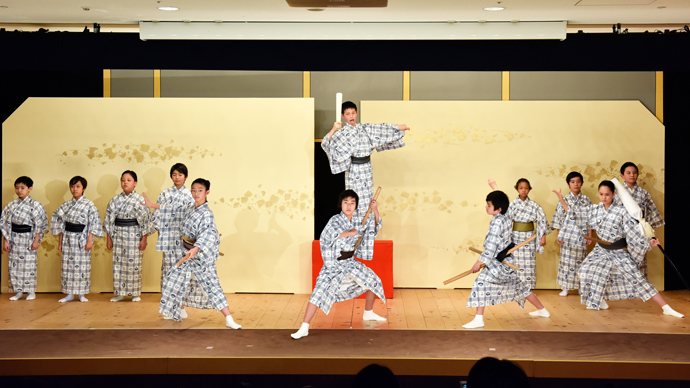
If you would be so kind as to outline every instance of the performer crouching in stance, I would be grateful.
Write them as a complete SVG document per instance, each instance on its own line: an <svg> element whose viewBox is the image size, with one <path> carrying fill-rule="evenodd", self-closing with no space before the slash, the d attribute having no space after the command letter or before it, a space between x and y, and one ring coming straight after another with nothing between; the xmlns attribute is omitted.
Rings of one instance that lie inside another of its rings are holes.
<svg viewBox="0 0 690 388"><path fill-rule="evenodd" d="M366 292L366 300L363 320L385 321L387 319L377 315L372 311L376 295L385 302L385 297L380 278L369 268L356 260L353 256L366 260L373 260L374 240L382 225L382 221L378 211L376 201L372 200L369 205L372 213L364 225L361 217L354 216L359 202L359 196L352 190L344 190L339 197L339 208L343 211L332 217L322 232L320 238L321 252L324 264L317 278L314 290L310 298L301 328L295 333L291 334L293 340L308 336L309 324L318 307L327 315L334 303L352 299ZM355 245L361 235L362 243L355 249Z"/></svg>
<svg viewBox="0 0 690 388"><path fill-rule="evenodd" d="M486 306L507 303L514 300L524 309L525 298L538 309L528 314L541 317L549 317L550 314L530 289L530 285L520 280L517 271L507 266L496 258L501 254L505 255L511 243L512 221L506 214L509 206L509 198L501 191L492 191L486 198L486 213L493 216L484 243L484 251L472 268L473 273L480 271L482 264L486 265L474 282L466 307L476 307L476 315L474 319L462 327L467 328L477 328L484 327L483 314ZM513 256L506 256L504 260L513 264Z"/></svg>
<svg viewBox="0 0 690 388"><path fill-rule="evenodd" d="M600 203L596 205L589 205L585 214L587 225L595 230L599 238L610 244L598 243L583 263L579 271L581 303L587 306L587 309L605 309L609 307L605 300L629 299L638 297L645 301L650 299L661 306L664 314L683 318L683 315L672 309L653 286L649 283L639 269L639 264L644 258L646 252L660 243L655 239L649 240L641 231L636 220L631 217L625 208L614 203L615 187L611 181L602 181L598 187ZM567 205L559 190L554 190L567 214L564 220L566 224L575 222L572 211ZM623 249L627 246L627 251Z"/></svg>
<svg viewBox="0 0 690 388"><path fill-rule="evenodd" d="M191 187L192 196L195 202L194 208L184 221L182 228L182 236L184 247L190 258L172 267L166 276L162 288L159 312L167 317L171 317L177 321L181 321L181 309L190 280L194 277L210 302L209 306L197 306L201 308L214 308L225 316L226 326L235 329L240 329L240 325L235 323L230 313L228 303L220 284L217 273L215 262L219 257L220 236L217 230L213 213L208 206L206 197L210 192L210 181L198 177L193 183Z"/></svg>

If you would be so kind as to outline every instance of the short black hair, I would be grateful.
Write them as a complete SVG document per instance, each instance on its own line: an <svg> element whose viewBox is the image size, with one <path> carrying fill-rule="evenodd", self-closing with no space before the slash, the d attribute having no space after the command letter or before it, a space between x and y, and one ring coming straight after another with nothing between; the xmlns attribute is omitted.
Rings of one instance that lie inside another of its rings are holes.
<svg viewBox="0 0 690 388"><path fill-rule="evenodd" d="M533 190L532 189L530 182L525 178L520 178L514 186L517 191L519 184L523 182L527 183L529 190Z"/></svg>
<svg viewBox="0 0 690 388"><path fill-rule="evenodd" d="M350 189L349 189L342 191L339 196L338 203L338 209L342 210L342 201L347 198L351 197L355 199L356 205L355 209L357 209L359 201L359 197L356 192Z"/></svg>
<svg viewBox="0 0 690 388"><path fill-rule="evenodd" d="M598 188L600 188L603 186L607 187L610 189L612 193L615 193L615 188L614 184L610 181L608 180L604 180L599 184Z"/></svg>
<svg viewBox="0 0 690 388"><path fill-rule="evenodd" d="M188 177L188 170L186 166L182 163L177 163L173 165L170 170L170 177L172 177L174 171L178 171L178 172L183 174L186 177Z"/></svg>
<svg viewBox="0 0 690 388"><path fill-rule="evenodd" d="M192 185L196 184L200 184L204 186L207 191L210 190L210 181L203 178L198 178L193 181Z"/></svg>
<svg viewBox="0 0 690 388"><path fill-rule="evenodd" d="M74 176L74 177L70 179L69 184L70 187L74 185L79 182L79 184L80 182L85 190L87 186L87 180L84 178L80 176Z"/></svg>
<svg viewBox="0 0 690 388"><path fill-rule="evenodd" d="M579 172L573 171L569 173L566 178L566 183L568 183L569 184L571 179L578 177L580 178L582 184L584 181L583 177Z"/></svg>
<svg viewBox="0 0 690 388"><path fill-rule="evenodd" d="M496 388L529 388L529 380L525 372L519 366L508 360L501 360L491 357L486 357L481 359L473 366L469 372L467 380L467 388L474 388L489 387Z"/></svg>
<svg viewBox="0 0 690 388"><path fill-rule="evenodd" d="M631 167L631 166L635 168L637 173L639 174L639 169L634 163L630 162L627 162L623 164L620 169L620 173L623 174L626 169L626 168Z"/></svg>
<svg viewBox="0 0 690 388"><path fill-rule="evenodd" d="M501 191L497 190L489 193L486 198L486 201L492 203L494 210L501 208L501 214L506 214L508 207L510 203L507 195Z"/></svg>
<svg viewBox="0 0 690 388"><path fill-rule="evenodd" d="M350 108L355 109L353 110L357 111L357 107L356 104L351 101L347 101L343 103L342 102L341 110L341 114L344 114L345 110L349 109Z"/></svg>
<svg viewBox="0 0 690 388"><path fill-rule="evenodd" d="M23 184L27 186L29 188L33 187L33 181L30 177L26 176L19 176L15 181L14 186L18 185L19 184Z"/></svg>
<svg viewBox="0 0 690 388"><path fill-rule="evenodd" d="M362 369L355 377L351 386L353 388L398 388L399 386L397 379L391 370L387 367L376 364L371 364Z"/></svg>
<svg viewBox="0 0 690 388"><path fill-rule="evenodd" d="M121 175L121 179L125 174L129 174L132 177L135 182L138 182L137 174L134 171L130 170L125 170Z"/></svg>

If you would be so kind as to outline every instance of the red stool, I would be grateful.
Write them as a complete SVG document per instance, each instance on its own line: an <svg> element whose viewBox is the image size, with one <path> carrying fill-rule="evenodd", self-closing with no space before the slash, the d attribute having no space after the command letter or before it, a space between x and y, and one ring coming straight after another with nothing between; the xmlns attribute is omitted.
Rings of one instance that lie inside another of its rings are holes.
<svg viewBox="0 0 690 388"><path fill-rule="evenodd" d="M372 261L356 259L374 271L381 279L385 296L388 300L393 298L393 244L392 240L374 240L374 258ZM323 260L321 256L319 240L314 240L312 244L312 287L315 286L318 275L323 265ZM365 294L363 294L358 298L365 298Z"/></svg>

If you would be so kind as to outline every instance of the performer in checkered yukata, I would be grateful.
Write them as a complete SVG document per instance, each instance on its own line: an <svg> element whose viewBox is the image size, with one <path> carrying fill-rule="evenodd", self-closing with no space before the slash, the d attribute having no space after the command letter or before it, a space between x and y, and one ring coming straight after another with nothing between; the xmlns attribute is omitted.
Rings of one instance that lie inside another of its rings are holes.
<svg viewBox="0 0 690 388"><path fill-rule="evenodd" d="M512 222L506 214L509 204L509 199L503 191L494 190L486 196L486 211L492 218L484 243L484 250L472 268L472 273L480 272L473 285L466 307L476 307L476 314L474 319L462 327L467 328L479 328L484 326L483 314L486 306L501 304L516 301L523 309L526 299L538 309L528 314L534 316L549 317L550 313L541 303L528 284L521 280L517 271L500 262L496 257L501 253L506 254L511 242ZM510 255L503 260L512 264L516 264L515 259ZM482 269L482 264L486 266Z"/></svg>
<svg viewBox="0 0 690 388"><path fill-rule="evenodd" d="M355 298L366 292L366 299L363 320L382 321L387 319L372 312L376 295L385 303L385 296L380 278L369 268L355 259L354 256L364 260L373 260L374 240L382 225L382 221L375 200L371 200L369 204L371 212L364 226L362 226L363 218L356 215L356 210L360 202L357 193L352 190L344 190L339 197L339 206L342 211L331 218L321 234L320 239L321 252L324 264L317 278L313 293L310 298L301 328L295 333L291 334L293 339L299 339L308 335L309 324L318 307L327 315L334 303ZM355 251L355 244L361 235L362 241Z"/></svg>
<svg viewBox="0 0 690 388"><path fill-rule="evenodd" d="M679 317L684 316L671 308L657 291L644 277L637 266L646 252L660 243L655 239L649 240L641 231L636 220L632 218L624 207L613 203L615 187L611 181L602 181L598 188L600 204L587 207L586 217L587 225L594 229L600 239L611 243L610 245L598 243L582 264L579 273L581 302L589 309L605 309L609 307L605 299L614 300L635 298L639 297L646 301L650 299L661 306L664 314ZM557 192L562 205L566 211L565 224L575 223L572 213L561 195ZM618 275L612 278L614 268ZM627 246L627 250L622 249Z"/></svg>
<svg viewBox="0 0 690 388"><path fill-rule="evenodd" d="M183 251L190 257L178 265L174 265L165 277L161 292L160 313L177 321L181 320L181 307L189 286L191 279L195 278L210 304L193 306L185 301L187 306L206 309L214 308L225 316L226 326L237 330L242 326L235 323L230 313L228 303L219 281L215 262L219 257L220 237L216 227L214 216L207 203L207 196L210 192L210 181L198 177L191 186L191 192L195 202L193 210L184 218L182 230ZM178 262L182 260L184 256L179 256Z"/></svg>
<svg viewBox="0 0 690 388"><path fill-rule="evenodd" d="M587 208L592 204L590 199L580 191L583 184L583 176L577 172L570 172L565 179L571 192L563 197L575 220L566 227L564 224L566 212L560 202L558 203L552 219L552 227L559 230L557 240L560 245L560 258L557 279L557 284L561 285L561 290L560 296L567 296L569 290L579 289L579 278L577 274L587 254L587 247L592 241L582 238L586 235L592 236L591 229L587 228L585 216Z"/></svg>
<svg viewBox="0 0 690 388"><path fill-rule="evenodd" d="M59 236L59 242L58 249L62 254L61 278L62 292L68 295L58 301L62 303L74 300L76 294L80 302L89 302L85 295L90 293L91 263L91 253L95 237L104 237L99 213L94 203L83 196L87 185L86 179L80 176L74 176L69 183L70 189L73 199L64 203L53 213L51 221L51 233Z"/></svg>
<svg viewBox="0 0 690 388"><path fill-rule="evenodd" d="M516 183L515 188L518 192L518 196L509 206L507 214L512 221L512 240L518 243L531 237L536 233L537 239L525 245L513 253L513 264L520 268L518 275L523 282L529 285L530 289L536 288L536 252L543 254L546 241L546 236L551 232L551 228L548 223L544 212L540 205L530 199L528 195L532 188L528 180L524 178L520 178ZM497 190L496 182L492 179L489 179L489 184L493 190Z"/></svg>
<svg viewBox="0 0 690 388"><path fill-rule="evenodd" d="M655 229L664 225L665 223L649 192L639 186L637 182L639 171L636 165L631 162L625 162L620 169L621 176L625 182L624 186L629 192L642 211L642 215L645 220L651 227ZM648 275L648 266L646 256L641 260L639 268L646 279ZM618 205L623 206L617 194L614 199L614 203Z"/></svg>
<svg viewBox="0 0 690 388"><path fill-rule="evenodd" d="M25 175L15 179L15 192L18 198L7 204L0 215L0 228L4 238L3 245L3 250L8 252L8 268L9 276L8 289L10 293L17 293L9 299L18 300L23 297L23 293L28 293L26 300L34 300L37 283L37 251L44 235L48 230L48 222L45 209L40 203L31 198L30 193L33 188L33 180Z"/></svg>
<svg viewBox="0 0 690 388"><path fill-rule="evenodd" d="M107 234L107 248L113 251L113 272L114 296L110 301L115 302L123 300L125 296L132 297L132 301L136 302L140 301L142 278L141 274L143 253L147 245L147 236L153 232L150 210L142 205L143 197L136 192L137 176L135 172L128 170L121 174L121 185L123 192L111 199L107 207L103 226Z"/></svg>
<svg viewBox="0 0 690 388"><path fill-rule="evenodd" d="M327 154L332 173L337 174L345 171L345 188L355 191L358 195L360 203L368 204L373 196L373 173L370 156L375 148L378 152L400 148L405 145L403 140L404 132L410 129L407 125L379 124L356 124L357 113L357 106L350 100L342 104L341 115L345 121L345 126L341 128L342 123L336 122L333 127L320 144ZM357 211L361 218L366 211L366 205Z"/></svg>

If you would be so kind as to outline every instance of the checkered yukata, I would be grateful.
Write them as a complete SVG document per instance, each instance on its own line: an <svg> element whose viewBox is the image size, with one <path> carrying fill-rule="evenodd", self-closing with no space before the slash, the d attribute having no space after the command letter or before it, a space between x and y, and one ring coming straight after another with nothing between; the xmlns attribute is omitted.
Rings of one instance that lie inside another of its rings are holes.
<svg viewBox="0 0 690 388"><path fill-rule="evenodd" d="M503 214L497 214L492 219L484 243L484 249L478 260L487 266L481 270L473 285L466 307L481 307L507 303L515 301L524 308L526 297L532 294L529 285L521 280L517 271L496 260L496 256L511 243L512 222L508 216ZM515 260L512 255L506 257L504 261L515 265Z"/></svg>
<svg viewBox="0 0 690 388"><path fill-rule="evenodd" d="M586 241L583 237L589 234L589 229L586 220L587 208L592 204L590 199L582 193L577 197L571 193L563 197L569 209L572 209L572 213L573 221L565 225L566 213L559 200L552 219L552 227L559 230L557 239L565 243L560 245L560 258L557 278L557 282L564 290L579 289L579 279L578 272L587 254Z"/></svg>
<svg viewBox="0 0 690 388"><path fill-rule="evenodd" d="M9 203L0 214L0 227L2 234L11 247L8 256L8 269L9 275L8 292L15 293L20 292L29 293L36 292L37 278L37 251L30 250L36 234L40 234L39 243L48 229L48 222L46 212L43 206L29 195L23 200L18 198ZM12 224L31 226L32 230L28 233L12 232Z"/></svg>
<svg viewBox="0 0 690 388"><path fill-rule="evenodd" d="M208 309L213 308L219 311L229 305L220 284L215 263L219 256L220 237L216 227L214 216L207 203L205 203L192 211L184 220L181 234L196 241L193 245L200 248L195 257L187 260L179 266L173 266L165 278L162 289L159 310L161 314L171 317L177 321L181 320L180 313L183 301L185 306ZM190 283L192 279L196 279L205 299L196 301L185 299ZM183 248L184 255L188 251ZM184 257L180 256L178 261Z"/></svg>
<svg viewBox="0 0 690 388"><path fill-rule="evenodd" d="M357 214L362 218L373 196L373 173L371 161L361 164L351 164L351 157L366 157L371 155L374 149L380 152L400 148L405 145L403 140L404 132L399 130L397 125L389 124L359 124L355 127L345 123L342 128L334 133L329 140L327 135L320 144L327 154L332 173L337 174L345 171L345 188L353 190L359 195L359 203L367 206L358 207Z"/></svg>
<svg viewBox="0 0 690 388"><path fill-rule="evenodd" d="M624 207L613 204L607 210L602 203L595 205L587 206L587 224L596 231L599 238L612 243L625 237L628 250L619 249L615 250L606 250L598 244L586 258L579 270L581 303L593 309L600 309L601 299L611 300L641 298L646 301L659 292L645 279L638 267L645 254L651 247L648 240L641 231L636 220L632 219ZM564 225L575 222L569 209Z"/></svg>
<svg viewBox="0 0 690 388"><path fill-rule="evenodd" d="M64 203L53 213L51 221L51 234L56 235L62 234L62 259L61 282L62 292L66 294L78 294L82 295L90 293L91 263L91 251L84 250L90 233L95 237L104 237L99 213L93 202L87 199L83 195L77 200L73 199ZM84 225L84 229L80 233L66 231L65 224L67 222L75 224Z"/></svg>
<svg viewBox="0 0 690 388"><path fill-rule="evenodd" d="M194 200L189 189L183 186L178 190L174 185L161 193L158 197L157 202L160 206L160 209L154 210L153 219L154 228L158 231L158 239L155 250L163 252L163 258L161 270L161 288L163 283L165 276L171 268L184 255L182 246L181 233L182 224L185 218L194 208Z"/></svg>
<svg viewBox="0 0 690 388"><path fill-rule="evenodd" d="M527 197L524 202L518 196L509 206L507 214L513 222L530 223L535 223L535 230L529 231L512 231L512 240L516 245L534 235L536 230L537 238L519 249L512 254L513 258L511 262L521 269L517 274L523 282L529 285L531 289L536 288L536 251L543 255L544 247L539 244L541 237L550 233L551 229L541 206Z"/></svg>
<svg viewBox="0 0 690 388"><path fill-rule="evenodd" d="M664 225L665 223L649 192L642 188L636 183L632 190L627 184L622 184L628 191L641 209L643 217L647 223L649 223L651 227L655 229ZM640 263L640 270L646 279L648 275L648 267L646 255ZM618 205L623 206L622 202L616 193L614 199L614 203Z"/></svg>
<svg viewBox="0 0 690 388"><path fill-rule="evenodd" d="M140 296L142 280L141 271L143 252L138 249L143 234L149 235L153 233L152 217L149 209L143 206L143 197L134 190L128 196L123 192L111 199L107 207L103 227L113 241L113 275L114 295L119 296ZM124 219L137 219L138 226L115 226L115 218Z"/></svg>
<svg viewBox="0 0 690 388"><path fill-rule="evenodd" d="M381 281L374 271L352 257L342 260L337 260L341 255L341 251L352 251L357 240L363 235L363 239L354 254L358 258L365 260L372 260L374 251L374 240L382 225L382 220L379 216L379 223L375 224L373 213L368 217L365 227L362 227L362 218L354 215L351 222L345 214L341 212L331 218L322 232L320 238L321 253L324 263L322 268L317 278L315 287L309 301L321 309L327 315L333 304L339 302L355 298L367 291L370 290L384 302L386 301ZM338 238L342 233L356 228L359 232L356 236Z"/></svg>

